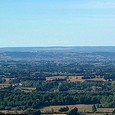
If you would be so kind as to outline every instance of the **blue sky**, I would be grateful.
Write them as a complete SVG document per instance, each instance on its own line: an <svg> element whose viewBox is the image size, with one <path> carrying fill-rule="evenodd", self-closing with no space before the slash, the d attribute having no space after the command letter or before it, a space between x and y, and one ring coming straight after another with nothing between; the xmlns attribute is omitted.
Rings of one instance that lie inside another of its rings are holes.
<svg viewBox="0 0 115 115"><path fill-rule="evenodd" d="M38 46L115 46L115 0L0 0L0 47L15 47Z"/></svg>

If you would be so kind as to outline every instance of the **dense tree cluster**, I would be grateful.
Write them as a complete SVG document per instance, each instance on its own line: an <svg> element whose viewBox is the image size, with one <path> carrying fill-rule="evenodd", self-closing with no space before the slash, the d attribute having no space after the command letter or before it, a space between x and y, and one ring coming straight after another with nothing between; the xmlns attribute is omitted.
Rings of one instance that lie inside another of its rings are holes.
<svg viewBox="0 0 115 115"><path fill-rule="evenodd" d="M12 108L23 109L31 108L35 109L39 109L40 107L52 105L63 105L80 104L95 104L99 103L100 104L104 107L115 107L114 95L113 94L109 94L103 93L104 94L87 93L40 93L36 91L27 93L25 92L20 91L4 90L5 91L0 91L0 108L3 109L8 109Z"/></svg>

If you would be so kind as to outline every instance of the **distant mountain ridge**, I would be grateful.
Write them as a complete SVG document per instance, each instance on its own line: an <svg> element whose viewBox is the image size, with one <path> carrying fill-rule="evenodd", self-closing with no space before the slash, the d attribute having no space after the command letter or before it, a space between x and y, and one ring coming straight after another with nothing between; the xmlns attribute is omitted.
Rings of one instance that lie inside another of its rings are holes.
<svg viewBox="0 0 115 115"><path fill-rule="evenodd" d="M77 46L69 47L63 47L59 46L61 47L10 47L0 48L0 51L3 52L37 52L41 51L39 52L44 51L42 52L46 51L51 52L49 51L53 52L51 51L58 52L56 51L63 52L64 50L64 52L68 51L66 52L78 52L83 53L81 52L86 53L90 52L88 53L93 52L115 52L115 46L81 46L75 47Z"/></svg>

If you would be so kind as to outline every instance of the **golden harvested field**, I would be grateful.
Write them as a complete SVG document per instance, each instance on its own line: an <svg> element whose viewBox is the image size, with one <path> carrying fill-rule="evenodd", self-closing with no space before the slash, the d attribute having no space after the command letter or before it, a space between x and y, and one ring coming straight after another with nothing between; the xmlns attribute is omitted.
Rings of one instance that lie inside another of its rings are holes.
<svg viewBox="0 0 115 115"><path fill-rule="evenodd" d="M112 112L115 108L99 108L98 107L97 112Z"/></svg>
<svg viewBox="0 0 115 115"><path fill-rule="evenodd" d="M24 111L12 110L0 110L0 112L4 113L5 114L20 114L24 113Z"/></svg>
<svg viewBox="0 0 115 115"><path fill-rule="evenodd" d="M21 88L22 91L27 92L31 92L37 89L35 88L27 87L29 88Z"/></svg>
<svg viewBox="0 0 115 115"><path fill-rule="evenodd" d="M41 109L41 112L45 113L54 112L59 112L59 110L60 108L68 106L70 110L75 107L77 107L79 112L83 112L87 114L85 115L105 115L105 113L112 113L112 112L115 108L97 108L97 109L96 113L89 113L87 112L92 112L92 105L79 104L77 105L65 105L55 106L51 106L45 107ZM60 113L59 115L61 115Z"/></svg>
<svg viewBox="0 0 115 115"><path fill-rule="evenodd" d="M46 81L49 81L61 79L66 79L66 76L54 76L52 77L46 77Z"/></svg>
<svg viewBox="0 0 115 115"><path fill-rule="evenodd" d="M84 76L68 76L67 79L67 81L74 82L84 82L85 81L82 77Z"/></svg>
<svg viewBox="0 0 115 115"><path fill-rule="evenodd" d="M66 81L73 82L78 82L91 81L107 81L105 79L100 77L89 79L83 79L83 76L54 76L50 77L46 77L46 81L60 80L64 80L65 78Z"/></svg>
<svg viewBox="0 0 115 115"><path fill-rule="evenodd" d="M9 84L0 84L0 89L9 87L11 85Z"/></svg>
<svg viewBox="0 0 115 115"><path fill-rule="evenodd" d="M60 108L68 106L70 109L70 110L75 107L77 107L80 113L81 112L92 112L92 105L79 104L77 105L65 105L55 106L51 106L45 107L41 109L41 112L45 113L52 112L58 112Z"/></svg>

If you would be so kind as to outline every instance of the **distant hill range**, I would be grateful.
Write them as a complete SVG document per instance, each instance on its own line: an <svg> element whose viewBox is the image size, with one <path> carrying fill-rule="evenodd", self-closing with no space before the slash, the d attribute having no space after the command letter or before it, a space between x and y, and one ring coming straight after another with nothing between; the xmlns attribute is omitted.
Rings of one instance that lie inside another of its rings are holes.
<svg viewBox="0 0 115 115"><path fill-rule="evenodd" d="M115 46L93 46L95 47L91 46L90 47L88 46L81 47L83 46L79 47L12 47L0 48L0 52L59 52L57 51L62 52L77 52L84 53L99 52L115 52Z"/></svg>

